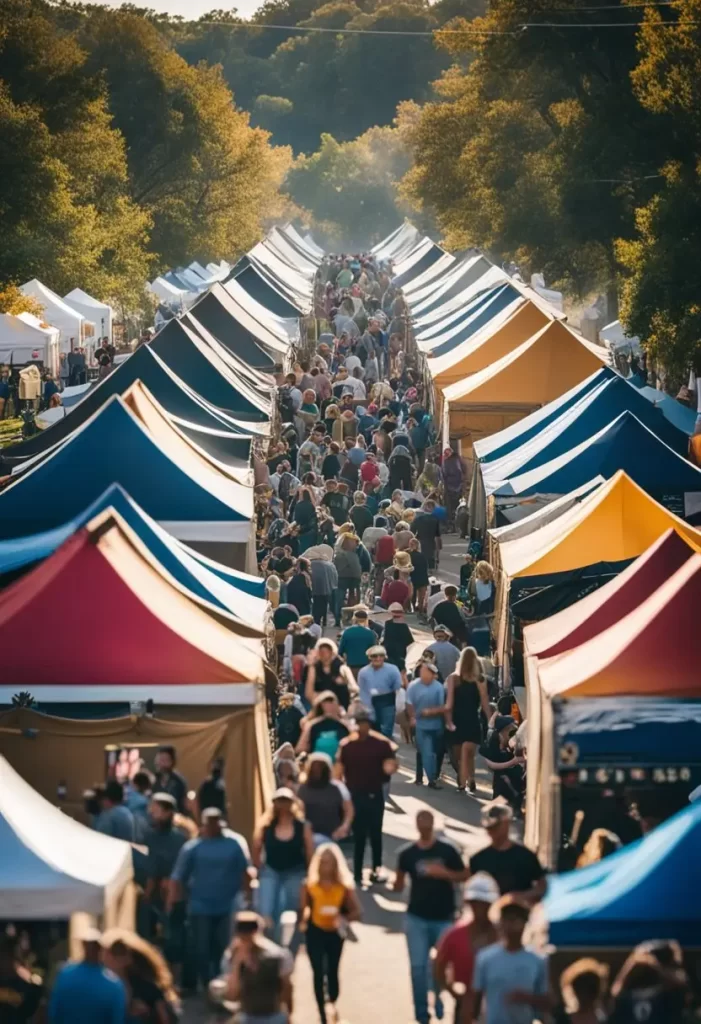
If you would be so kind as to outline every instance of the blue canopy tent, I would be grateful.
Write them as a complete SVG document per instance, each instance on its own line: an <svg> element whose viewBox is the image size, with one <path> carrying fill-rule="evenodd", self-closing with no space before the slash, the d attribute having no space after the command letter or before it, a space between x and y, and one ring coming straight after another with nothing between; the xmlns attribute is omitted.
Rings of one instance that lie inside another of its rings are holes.
<svg viewBox="0 0 701 1024"><path fill-rule="evenodd" d="M701 859L698 854L701 837L701 801L697 801L639 841L591 866L550 878L543 908L549 927L550 942L558 948L619 947L630 948L643 941L654 939L674 939L686 947L698 947L701 915Z"/></svg>
<svg viewBox="0 0 701 1024"><path fill-rule="evenodd" d="M422 274L445 255L445 250L438 245L426 238L426 243L419 248L416 253L412 253L405 262L406 266L401 264L396 268L400 271L393 279L393 287L402 288Z"/></svg>
<svg viewBox="0 0 701 1024"><path fill-rule="evenodd" d="M453 322L444 330L432 337L420 337L420 347L425 351L430 351L432 357L436 358L454 350L463 342L474 335L517 299L522 297L511 285L503 284L480 294L453 318Z"/></svg>
<svg viewBox="0 0 701 1024"><path fill-rule="evenodd" d="M216 285L205 294L190 308L193 314L212 335L228 350L236 354L250 365L261 370L272 371L275 365L275 360L260 339L238 321L235 314L235 307L229 295L221 285ZM257 332L265 336L264 328L260 327Z"/></svg>
<svg viewBox="0 0 701 1024"><path fill-rule="evenodd" d="M237 419L258 422L269 420L270 404L257 394L247 381L238 376L233 369L208 342L181 320L170 320L151 343L151 348L190 388L212 405L228 412Z"/></svg>
<svg viewBox="0 0 701 1024"><path fill-rule="evenodd" d="M498 497L524 497L535 494L566 494L599 474L607 480L621 469L652 496L668 505L671 498L675 498L675 511L679 506L683 518L685 509L684 495L701 493L701 470L680 456L663 442L632 413L626 410L594 435L576 447L532 470L515 475L491 492Z"/></svg>
<svg viewBox="0 0 701 1024"><path fill-rule="evenodd" d="M587 393L597 387L605 380L621 376L609 367L603 367L581 383L552 402L535 411L528 416L503 430L474 442L474 451L480 462L490 462L503 457L531 439L546 426L557 418L563 411L582 399ZM669 401L663 401L658 397L662 394L651 388L635 388L636 391L656 406L665 418L675 427L689 436L693 434L695 415L668 396ZM629 380L625 380L626 385L633 387Z"/></svg>
<svg viewBox="0 0 701 1024"><path fill-rule="evenodd" d="M670 395L647 385L639 387L639 378L631 377L630 382L647 400L655 404L671 422L690 436L694 433L697 414L695 410L683 405Z"/></svg>
<svg viewBox="0 0 701 1024"><path fill-rule="evenodd" d="M261 578L238 572L220 564L218 574L212 571L209 560L168 534L117 484L113 484L81 513L64 525L44 532L0 542L0 588L49 556L74 533L107 509L114 509L134 532L163 567L184 587L196 595L238 616L247 606L241 595L261 599L265 596L265 584Z"/></svg>
<svg viewBox="0 0 701 1024"><path fill-rule="evenodd" d="M219 459L229 457L246 461L250 459L251 438L240 425L225 413L206 402L182 381L153 350L150 345L144 345L87 394L69 414L44 431L3 451L0 461L0 465L8 470L32 457L56 447L85 422L114 395L123 393L137 380L141 380L165 409L187 433L194 429L199 443ZM220 435L203 433L194 428L202 428L206 431L220 431Z"/></svg>
<svg viewBox="0 0 701 1024"><path fill-rule="evenodd" d="M51 455L23 473L0 494L0 539L16 538L60 527L77 517L112 484L119 483L155 519L180 538L205 545L208 553L212 544L227 546L238 567L251 569L249 551L252 534L251 520L253 513L252 490L202 465L184 440L177 461L163 451L119 396L114 396Z"/></svg>
<svg viewBox="0 0 701 1024"><path fill-rule="evenodd" d="M498 276L499 272L487 258L481 255L469 257L460 263L440 281L437 288L431 282L418 294L412 296L412 314L422 319L441 307L448 305L472 287L480 278L491 270L495 271L494 277ZM493 279L489 284L495 284Z"/></svg>
<svg viewBox="0 0 701 1024"><path fill-rule="evenodd" d="M300 308L290 300L281 292L272 278L259 266L254 266L247 260L247 265L239 269L242 261L238 261L227 281L232 278L259 303L280 317L291 318L298 318L304 314L304 310Z"/></svg>
<svg viewBox="0 0 701 1024"><path fill-rule="evenodd" d="M621 412L630 411L661 440L681 456L686 456L688 449L688 436L668 422L659 410L649 403L635 388L631 388L623 378L616 376L584 395L581 400L568 408L557 418L527 442L503 458L482 464L481 469L487 495L497 488L500 482L535 469L575 448L613 421Z"/></svg>

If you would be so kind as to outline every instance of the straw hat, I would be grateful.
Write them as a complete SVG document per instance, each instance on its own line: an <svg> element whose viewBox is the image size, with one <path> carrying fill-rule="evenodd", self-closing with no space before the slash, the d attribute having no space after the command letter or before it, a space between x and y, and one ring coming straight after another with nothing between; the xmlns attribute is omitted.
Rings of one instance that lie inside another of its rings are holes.
<svg viewBox="0 0 701 1024"><path fill-rule="evenodd" d="M394 568L404 571L412 571L412 564L410 554L405 551L397 551L394 556L393 563Z"/></svg>

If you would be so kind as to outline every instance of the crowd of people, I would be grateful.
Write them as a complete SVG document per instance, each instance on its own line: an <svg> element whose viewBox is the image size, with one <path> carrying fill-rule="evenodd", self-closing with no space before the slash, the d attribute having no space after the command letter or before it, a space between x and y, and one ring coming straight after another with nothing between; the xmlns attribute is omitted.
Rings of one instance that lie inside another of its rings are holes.
<svg viewBox="0 0 701 1024"><path fill-rule="evenodd" d="M497 594L494 573L478 542L469 540L457 587L437 580L443 534L455 528L465 537L458 506L470 479L470 465L450 447L440 451L422 373L411 347L406 301L392 282L391 268L366 255L325 259L317 283L317 313L329 323L309 357L294 365L279 389L279 431L265 458L255 459L258 560L273 610L281 686L268 696L275 739L274 792L249 842L227 825L233 793L227 793L221 760L194 786L179 772L176 748L160 747L151 769L125 751L107 783L88 797L95 830L140 845L135 868L140 891L136 930L83 931L83 956L43 982L31 971L20 933L7 932L0 944L0 1021L63 1024L171 1024L180 1017L182 996L197 991L235 1013L238 1024L290 1024L295 1005L294 964L303 945L311 966L315 1000L321 1024L339 1022L340 967L346 942L358 941L363 891L380 885L398 898L408 890L404 922L415 1022L426 1024L451 1010L455 1024L523 1024L554 1019L559 1024L674 1024L682 1019L689 987L679 951L671 942L635 950L610 987L607 967L590 958L573 964L554 986L545 958L526 945L534 908L545 893L545 873L535 854L513 839L513 821L522 814L527 752L518 707L495 686L491 626ZM468 859L426 807L416 815L416 836L387 864L382 829L398 761L397 737L413 746L416 785L439 791L446 758L463 799L475 799L477 751L493 775L493 801L479 807L486 845ZM112 369L115 351L103 343L97 354L101 377ZM61 378L71 382L76 362L61 361Z"/></svg>

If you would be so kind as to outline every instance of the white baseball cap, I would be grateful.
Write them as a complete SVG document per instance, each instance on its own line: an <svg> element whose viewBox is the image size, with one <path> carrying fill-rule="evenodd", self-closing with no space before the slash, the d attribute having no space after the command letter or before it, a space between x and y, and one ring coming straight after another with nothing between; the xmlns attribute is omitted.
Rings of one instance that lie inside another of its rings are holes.
<svg viewBox="0 0 701 1024"><path fill-rule="evenodd" d="M464 893L464 901L476 901L491 904L499 900L501 894L498 886L494 878L486 872L479 872L469 879L465 886Z"/></svg>

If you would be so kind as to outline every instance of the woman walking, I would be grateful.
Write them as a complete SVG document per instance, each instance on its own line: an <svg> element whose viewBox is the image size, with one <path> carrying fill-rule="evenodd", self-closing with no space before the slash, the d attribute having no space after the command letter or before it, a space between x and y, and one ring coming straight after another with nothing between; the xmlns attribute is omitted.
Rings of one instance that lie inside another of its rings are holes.
<svg viewBox="0 0 701 1024"><path fill-rule="evenodd" d="M472 794L476 791L475 770L475 758L477 749L482 741L482 724L480 720L480 709L484 712L488 722L490 717L488 694L480 660L474 648L468 647L463 650L455 672L446 679L446 729L448 733L448 741L452 747L458 778L458 791L464 793L466 786Z"/></svg>
<svg viewBox="0 0 701 1024"><path fill-rule="evenodd" d="M266 924L266 931L275 942L280 942L280 926L283 913L288 911L299 912L301 887L313 850L313 839L311 827L305 822L292 789L280 788L273 795L272 808L263 815L256 830L252 846L252 859L259 876L258 909ZM295 954L299 944L298 928L290 943L290 951Z"/></svg>
<svg viewBox="0 0 701 1024"><path fill-rule="evenodd" d="M311 861L306 881L302 891L302 903L306 932L306 946L313 973L315 995L322 1024L329 1022L326 1010L327 1001L331 1006L332 1022L339 1021L336 1006L339 996L339 969L348 922L360 919L360 909L353 880L345 861L336 845L329 843L320 846Z"/></svg>

